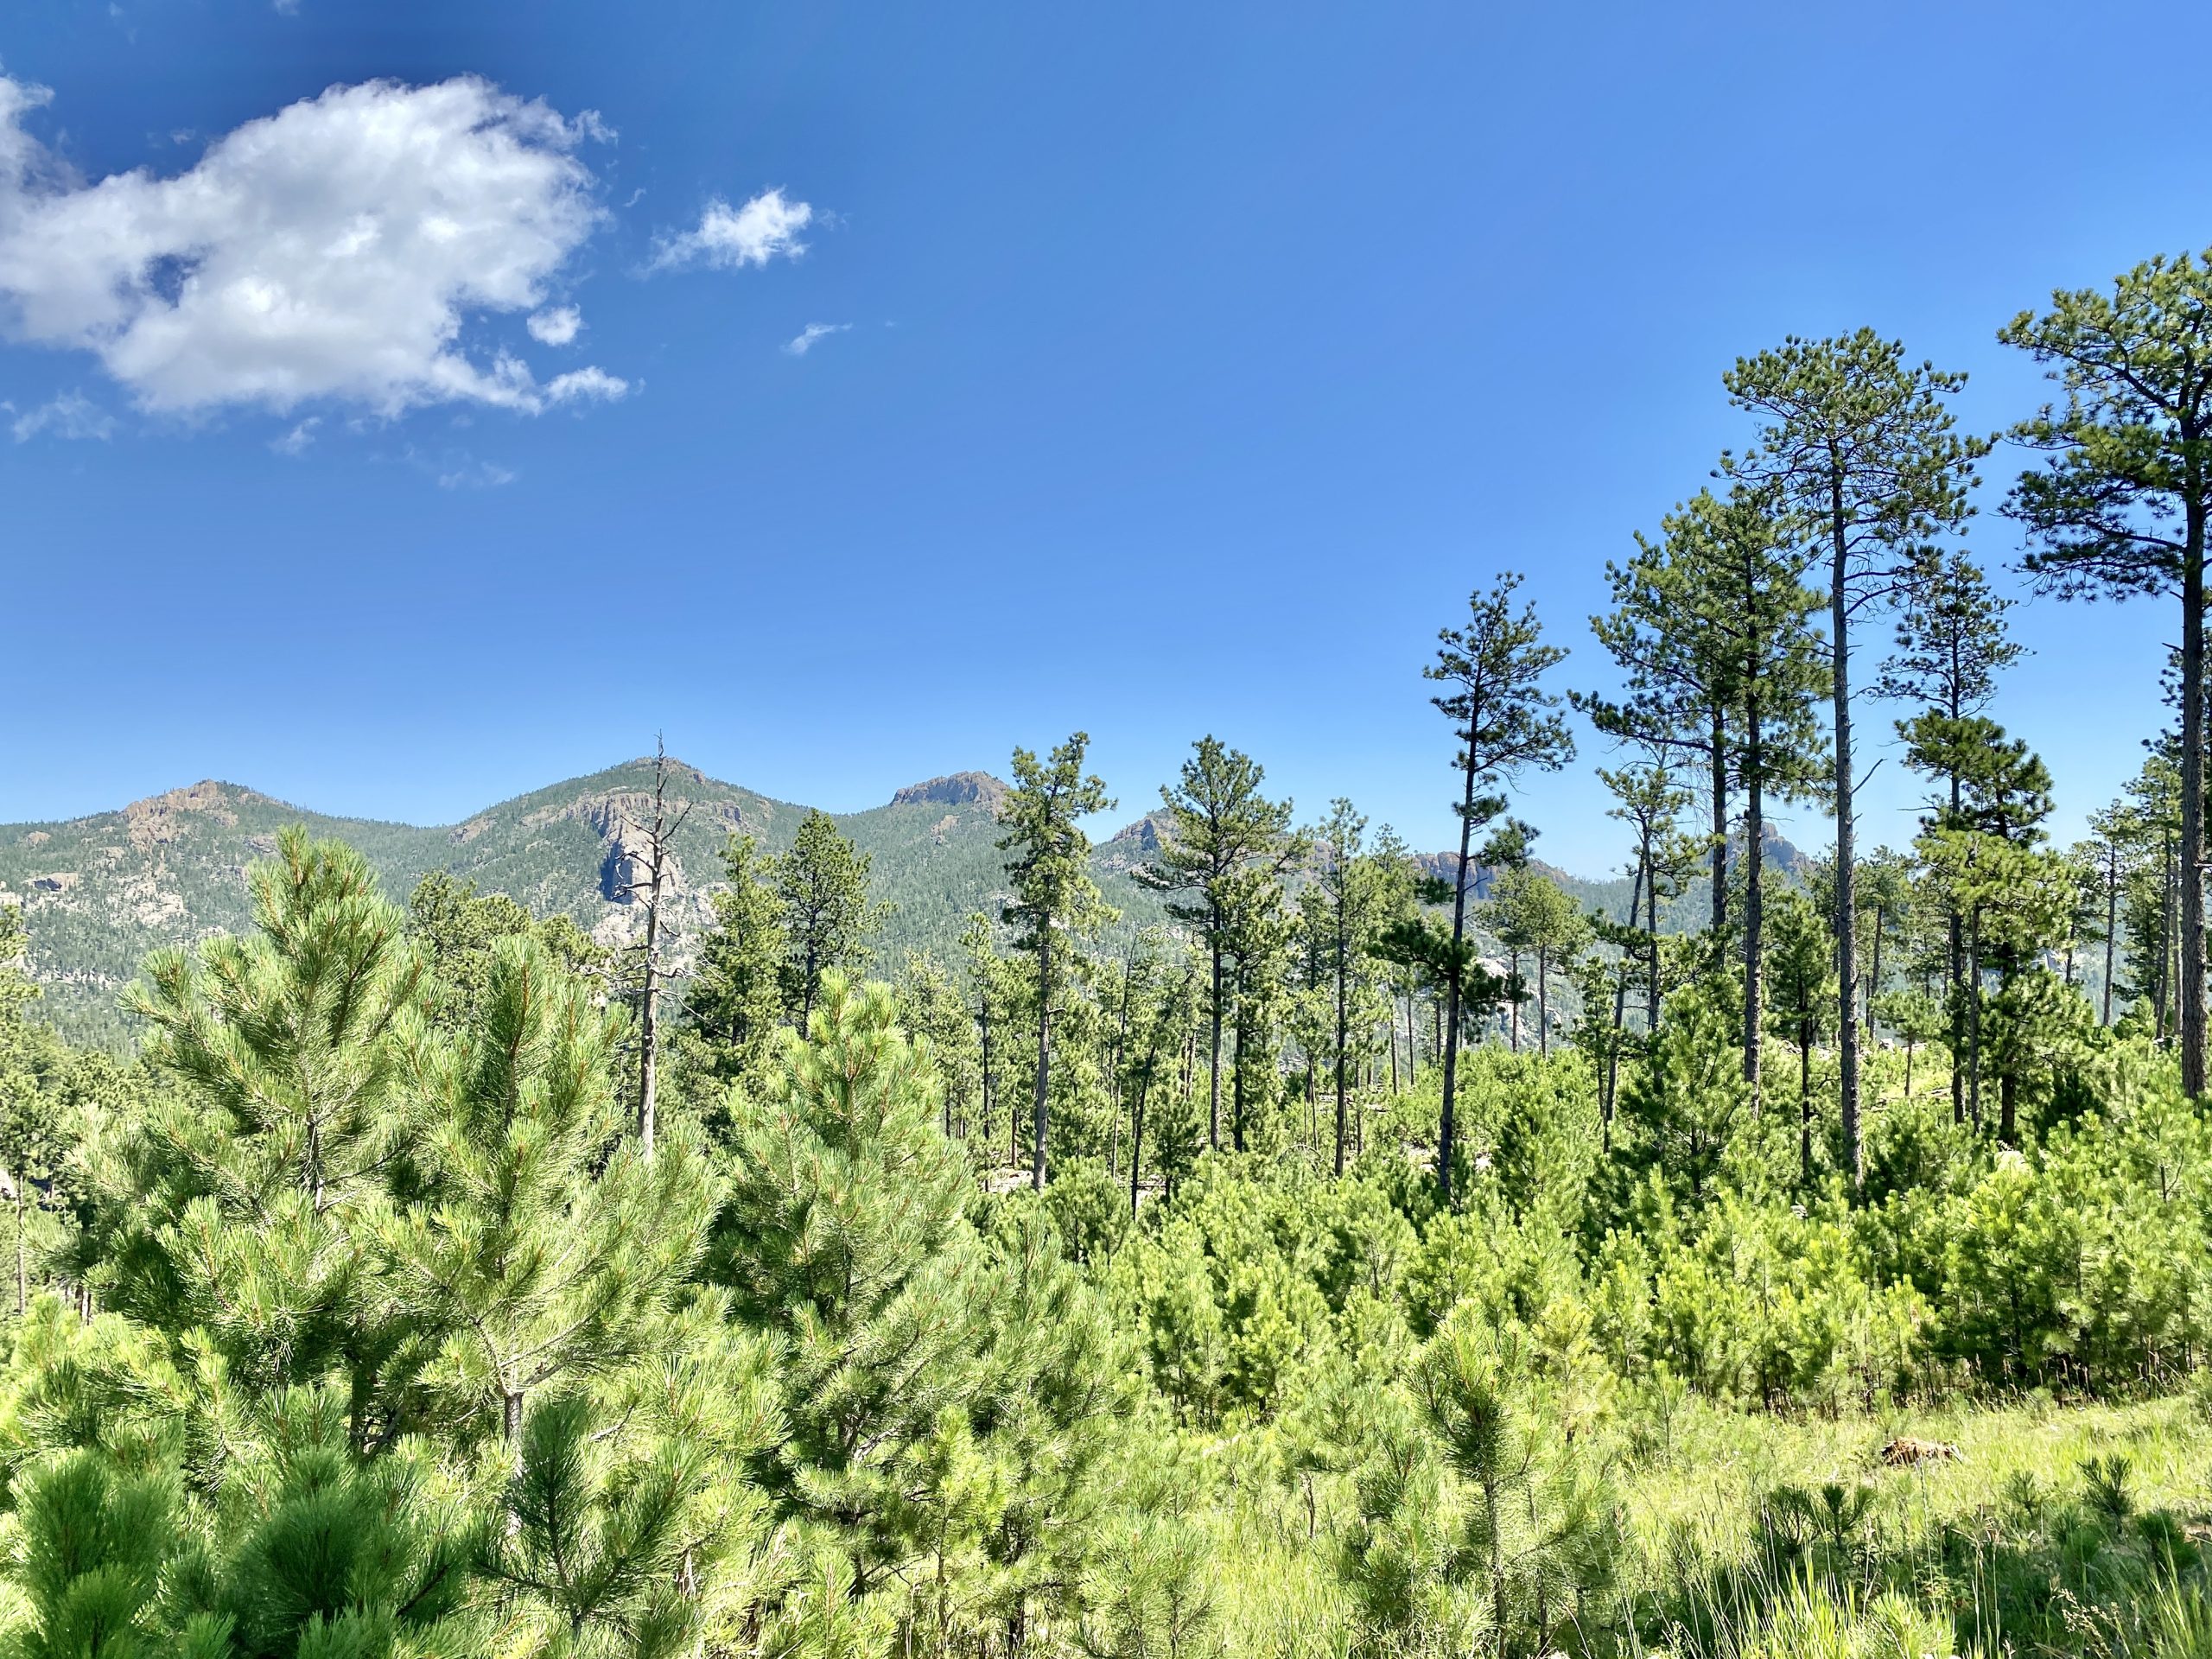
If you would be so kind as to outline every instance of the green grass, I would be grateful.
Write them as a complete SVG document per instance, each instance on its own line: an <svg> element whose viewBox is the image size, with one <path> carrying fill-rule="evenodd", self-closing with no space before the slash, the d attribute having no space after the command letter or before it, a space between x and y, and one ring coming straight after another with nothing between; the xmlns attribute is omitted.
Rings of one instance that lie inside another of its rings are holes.
<svg viewBox="0 0 2212 1659"><path fill-rule="evenodd" d="M1798 1419L1728 1410L1692 1398L1623 1414L1613 1468L1624 1540L1620 1600L1600 1627L1564 1638L1561 1646L1623 1656L1664 1653L1683 1659L1853 1659L1955 1653L2212 1656L2212 1605L2194 1531L2212 1516L2212 1427L2186 1397L2125 1405L2063 1406L2047 1401ZM1299 1488L1268 1478L1265 1434L1226 1438L1211 1446L1219 1644L1226 1654L1333 1659L1363 1651L1352 1611L1330 1567L1333 1530L1342 1522L1342 1491L1323 1488L1308 1538L1306 1502ZM1834 1540L1789 1542L1791 1490L1817 1515L1831 1486L1839 1515L1856 1518ZM1955 1445L1958 1460L1885 1469L1879 1448L1899 1433ZM2084 1470L2116 1457L2125 1460L2126 1517L2098 1515ZM1471 1651L1467 1630L1433 1629L1392 1649L1439 1655Z"/></svg>

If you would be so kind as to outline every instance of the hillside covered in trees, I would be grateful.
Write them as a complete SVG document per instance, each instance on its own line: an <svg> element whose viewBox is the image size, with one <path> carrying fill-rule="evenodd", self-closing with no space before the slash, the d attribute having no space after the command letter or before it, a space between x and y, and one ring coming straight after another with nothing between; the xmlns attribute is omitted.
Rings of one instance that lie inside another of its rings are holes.
<svg viewBox="0 0 2212 1659"><path fill-rule="evenodd" d="M1300 811L1236 746L1205 734L1130 832L1101 849L1086 831L1110 805L1083 732L842 819L717 785L663 755L513 802L447 831L317 820L222 785L7 837L0 981L0 1154L16 1271L0 1402L0 1643L22 1655L1211 1658L1214 1656L2198 1656L2212 1649L2212 1149L2205 1061L2205 581L2212 503L2212 265L2182 256L2021 313L2001 334L2051 375L2051 402L2001 435L1961 428L1957 378L1872 333L1784 342L1721 375L1741 440L1630 544L1596 619L1540 616L1510 571L1479 582L1425 663L1365 665L1433 702L1459 843L1424 853L1338 800ZM2132 711L2141 771L2076 845L2052 840L2050 772L2005 721L2011 603L1964 535L1985 482L2027 540L2026 582L2064 600L2155 601L2176 613L2169 703ZM1566 885L1535 859L1529 780L1592 762L1617 804L1623 886ZM1923 798L1908 836L1872 845L1853 808L1873 732L1896 734ZM113 1003L123 1052L56 1027L137 944L154 944ZM1770 835L1777 802L1824 810L1833 843L1802 859Z"/></svg>

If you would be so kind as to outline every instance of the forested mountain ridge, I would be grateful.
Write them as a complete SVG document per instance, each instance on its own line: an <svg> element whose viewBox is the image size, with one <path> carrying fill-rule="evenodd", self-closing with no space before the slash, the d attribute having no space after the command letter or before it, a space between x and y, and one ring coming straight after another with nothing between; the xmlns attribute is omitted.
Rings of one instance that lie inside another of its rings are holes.
<svg viewBox="0 0 2212 1659"><path fill-rule="evenodd" d="M294 822L359 849L387 891L403 895L435 871L515 899L538 915L567 914L605 944L626 943L637 926L636 907L624 892L652 786L652 761L642 758L493 804L454 825L425 827L316 813L237 784L208 780L79 819L0 826L0 903L21 906L46 1018L79 1039L120 1035L114 1000L150 950L248 926L247 866L273 852L278 830ZM987 772L961 772L903 787L883 806L834 817L842 832L873 859L872 889L894 906L874 943L893 965L915 949L949 952L965 918L980 907L995 912L1004 879L994 813L1007 785ZM685 941L706 924L728 836L742 830L773 852L787 849L809 810L672 764L671 806L690 814L675 836L671 912L680 966ZM1158 902L1134 887L1107 845L1098 860L1116 905L1150 919Z"/></svg>
<svg viewBox="0 0 2212 1659"><path fill-rule="evenodd" d="M513 899L540 916L567 914L604 944L626 944L637 929L637 910L623 892L652 788L652 760L643 757L501 802L448 827L319 814L239 785L209 779L79 819L0 825L0 903L21 906L46 1018L76 1039L118 1039L124 1029L114 1000L152 949L245 928L250 919L246 867L273 852L278 830L295 822L361 849L388 892L403 894L436 871ZM882 806L830 817L872 863L871 888L894 906L874 942L891 966L917 950L949 957L966 918L980 909L995 915L1006 895L995 813L1007 785L988 772L963 771L906 785ZM707 925L727 836L742 830L772 852L787 849L809 810L671 762L672 808L690 812L674 841L672 910L677 966L688 962L686 942ZM1091 864L1109 900L1133 924L1160 919L1160 901L1131 874L1158 854L1166 814L1147 812L1095 848ZM1582 880L1539 861L1533 863L1587 907L1624 914L1627 880ZM1416 855L1425 874L1449 878L1454 854ZM1777 840L1782 864L1795 870L1802 856Z"/></svg>

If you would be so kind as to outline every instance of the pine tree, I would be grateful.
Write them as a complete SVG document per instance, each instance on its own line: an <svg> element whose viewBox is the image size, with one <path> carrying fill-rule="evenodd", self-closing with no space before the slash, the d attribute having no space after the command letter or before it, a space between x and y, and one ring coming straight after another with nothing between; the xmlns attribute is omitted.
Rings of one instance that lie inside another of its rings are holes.
<svg viewBox="0 0 2212 1659"><path fill-rule="evenodd" d="M1928 555L1917 559L1908 573L1894 653L1885 663L1874 688L1877 696L1919 705L1920 713L1897 724L1908 746L1907 762L1941 783L1944 793L1930 810L1955 820L1962 816L1968 772L1978 763L1978 739L1991 728L1978 720L1995 694L1998 675L2022 654L2009 637L2005 619L2012 602L1988 591L1982 572L1962 555ZM1969 963L1963 916L1948 917L1950 1005L1956 1025L1950 1041L1954 1054L1965 1054L1968 1046L1963 1025L1969 1002ZM1954 1065L1952 1084L1955 1121L1966 1121L1966 1068Z"/></svg>
<svg viewBox="0 0 2212 1659"><path fill-rule="evenodd" d="M1999 340L2027 351L2065 390L2064 407L2048 405L2012 435L2049 458L2017 480L2005 507L2034 540L2027 567L2041 588L2069 599L2157 594L2179 601L2180 683L2177 982L2183 1087L2194 1097L2207 1090L2204 909L2205 657L2208 524L2212 524L2212 259L2155 257L2118 277L2109 296L2090 289L2054 292L2046 315L2024 311L1999 333Z"/></svg>
<svg viewBox="0 0 2212 1659"><path fill-rule="evenodd" d="M788 1433L766 1468L766 1484L782 1509L832 1529L858 1592L910 1557L905 1461L935 1433L942 1413L966 1411L982 1382L977 1354L985 1296L986 1266L964 1214L971 1185L964 1158L938 1131L939 1103L929 1065L898 1030L894 1004L886 987L854 987L835 970L824 976L808 1040L786 1039L762 1098L742 1109L727 1198L715 1230L712 1276L729 1287L738 1314L784 1344L781 1382Z"/></svg>
<svg viewBox="0 0 2212 1659"><path fill-rule="evenodd" d="M1330 1020L1329 1052L1334 1105L1333 1171L1341 1177L1344 1170L1349 1123L1347 1072L1353 1049L1354 1021L1363 961L1374 948L1382 895L1382 871L1368 855L1363 841L1366 821L1344 798L1332 801L1330 816L1307 836L1320 854L1314 881L1313 914L1319 930L1317 938L1325 967Z"/></svg>
<svg viewBox="0 0 2212 1659"><path fill-rule="evenodd" d="M1437 661L1424 669L1424 677L1451 688L1431 700L1452 725L1459 745L1452 765L1460 776L1459 855L1452 886L1452 927L1436 964L1446 989L1445 1033L1437 1168L1440 1191L1447 1205L1451 1198L1458 1057L1462 1017L1474 967L1466 927L1467 899L1474 882L1473 835L1504 812L1504 798L1494 791L1527 769L1558 770L1573 757L1573 741L1558 712L1559 697L1541 689L1542 678L1567 653L1544 643L1533 606L1513 604L1520 576L1506 573L1487 591L1471 594L1468 625L1440 631Z"/></svg>
<svg viewBox="0 0 2212 1659"><path fill-rule="evenodd" d="M1834 928L1840 1006L1849 1010L1857 1002L1855 792L1862 779L1855 769L1850 668L1853 620L1867 603L1892 590L1912 550L1964 525L1977 461L1991 447L1984 440L1959 435L1946 400L1963 388L1965 376L1905 362L1902 346L1862 328L1853 334L1817 341L1791 338L1781 347L1738 362L1723 378L1731 401L1763 422L1751 450L1724 458L1724 470L1734 477L1773 488L1810 552L1827 564L1829 685L1833 712L1831 791L1836 829ZM1847 1017L1839 1027L1840 1112L1848 1178L1855 1189L1863 1173L1857 1022Z"/></svg>
<svg viewBox="0 0 2212 1659"><path fill-rule="evenodd" d="M756 1087L771 1059L784 1007L783 974L790 954L782 901L771 883L775 861L760 854L752 836L733 832L723 851L724 885L710 895L714 923L700 942L696 973L686 1000L691 1025L706 1052L709 1073L720 1082Z"/></svg>
<svg viewBox="0 0 2212 1659"><path fill-rule="evenodd" d="M826 814L813 810L803 821L791 849L774 861L772 880L783 909L784 958L783 988L786 1013L802 1032L808 1027L823 974L835 969L851 976L865 968L871 957L867 942L892 912L889 905L873 902L868 891L873 855L859 852Z"/></svg>
<svg viewBox="0 0 2212 1659"><path fill-rule="evenodd" d="M407 1149L417 1127L403 1085L427 987L425 964L407 943L403 913L378 896L366 861L342 842L312 841L296 827L280 836L276 857L250 872L257 933L154 953L127 1004L156 1028L146 1058L175 1087L148 1122L124 1141L86 1246L107 1305L175 1339L208 1340L245 1387L273 1390L335 1374L348 1380L358 1438L389 1411L376 1403L381 1365L404 1332L368 1286L365 1218L394 1160Z"/></svg>
<svg viewBox="0 0 2212 1659"><path fill-rule="evenodd" d="M410 1203L380 1215L376 1230L397 1293L410 1311L416 1344L429 1351L416 1382L442 1433L460 1437L488 1425L512 1448L530 1397L563 1379L598 1373L650 1351L697 1261L714 1202L702 1160L679 1137L648 1154L642 1145L624 1146L610 1066L616 1028L582 986L532 943L510 938L497 947L475 1021L456 1041L420 1043L411 1065L413 1087L429 1105L429 1119L411 1157Z"/></svg>
<svg viewBox="0 0 2212 1659"><path fill-rule="evenodd" d="M1168 901L1168 914L1198 931L1209 953L1211 969L1209 1065L1209 1145L1219 1150L1223 1033L1229 997L1227 967L1233 916L1230 906L1243 872L1257 868L1281 874L1298 855L1289 801L1270 802L1262 791L1265 771L1241 751L1230 749L1209 734L1194 744L1192 757L1183 763L1179 785L1160 790L1170 823L1156 860L1132 873L1142 883L1160 891L1189 896Z"/></svg>
<svg viewBox="0 0 2212 1659"><path fill-rule="evenodd" d="M1088 735L1078 731L1041 763L1030 750L1015 749L1012 763L1016 782L1001 804L1000 850L1012 854L1005 868L1015 896L1004 906L1005 920L1017 930L1017 945L1035 962L1036 1057L1033 1099L1033 1185L1041 1192L1046 1180L1052 1020L1054 1002L1070 976L1070 957L1079 943L1116 915L1102 899L1089 868L1090 843L1079 820L1113 805L1101 779L1083 772Z"/></svg>

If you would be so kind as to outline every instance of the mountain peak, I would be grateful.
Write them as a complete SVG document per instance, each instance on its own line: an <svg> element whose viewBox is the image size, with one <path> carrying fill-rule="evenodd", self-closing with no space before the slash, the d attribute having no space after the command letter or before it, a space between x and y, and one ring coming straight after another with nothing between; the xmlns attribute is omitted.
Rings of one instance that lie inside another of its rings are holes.
<svg viewBox="0 0 2212 1659"><path fill-rule="evenodd" d="M980 804L995 809L1009 788L1004 782L988 773L976 771L963 771L898 789L892 798L893 805L922 804Z"/></svg>

